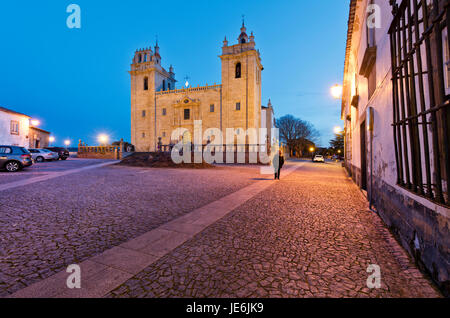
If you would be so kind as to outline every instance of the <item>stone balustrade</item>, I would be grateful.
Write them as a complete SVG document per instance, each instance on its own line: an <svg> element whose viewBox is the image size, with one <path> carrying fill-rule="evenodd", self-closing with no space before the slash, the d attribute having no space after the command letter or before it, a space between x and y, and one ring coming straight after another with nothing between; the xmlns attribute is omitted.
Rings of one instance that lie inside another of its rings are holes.
<svg viewBox="0 0 450 318"><path fill-rule="evenodd" d="M156 92L155 95L159 96L162 95L172 94L183 93L193 92L204 91L214 89L219 89L223 86L220 84L213 84L215 85L211 85L192 87L180 89L169 90Z"/></svg>

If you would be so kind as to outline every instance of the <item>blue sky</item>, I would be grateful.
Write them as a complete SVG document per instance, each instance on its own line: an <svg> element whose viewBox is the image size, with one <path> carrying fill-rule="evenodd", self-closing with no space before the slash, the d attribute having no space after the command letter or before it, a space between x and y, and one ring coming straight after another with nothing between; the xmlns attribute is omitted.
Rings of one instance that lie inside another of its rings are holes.
<svg viewBox="0 0 450 318"><path fill-rule="evenodd" d="M164 68L173 64L179 86L185 76L189 76L191 85L221 83L220 53L224 35L233 44L237 41L243 13L248 31L254 31L256 45L260 50L264 68L262 93L264 105L270 97L277 117L290 114L311 122L321 132L321 144L327 147L329 139L333 137L333 126L342 125L340 118L340 102L331 98L328 90L333 84L342 82L349 0L319 0L315 1L295 0L262 0L144 1L57 0L51 1L3 1L0 5L0 105L33 116L42 122L41 128L52 131L59 145L66 138L71 139L74 146L79 139L95 145L98 133L107 133L115 140L122 137L128 141L130 136L130 84L128 71L135 48L154 46L157 35ZM68 29L66 7L74 2L81 7L81 29Z"/></svg>

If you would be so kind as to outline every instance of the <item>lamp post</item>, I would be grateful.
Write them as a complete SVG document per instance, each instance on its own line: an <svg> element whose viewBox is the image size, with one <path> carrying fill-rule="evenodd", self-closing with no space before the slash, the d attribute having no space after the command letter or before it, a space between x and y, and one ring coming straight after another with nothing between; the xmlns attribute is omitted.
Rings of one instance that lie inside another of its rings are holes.
<svg viewBox="0 0 450 318"><path fill-rule="evenodd" d="M71 143L70 140L65 140L64 143L67 148L70 144Z"/></svg>
<svg viewBox="0 0 450 318"><path fill-rule="evenodd" d="M310 147L309 150L311 153L311 158L313 158L313 154L315 150L315 148L314 147Z"/></svg>
<svg viewBox="0 0 450 318"><path fill-rule="evenodd" d="M49 138L49 146L51 146L51 142L52 144L55 140L55 137L51 136Z"/></svg>

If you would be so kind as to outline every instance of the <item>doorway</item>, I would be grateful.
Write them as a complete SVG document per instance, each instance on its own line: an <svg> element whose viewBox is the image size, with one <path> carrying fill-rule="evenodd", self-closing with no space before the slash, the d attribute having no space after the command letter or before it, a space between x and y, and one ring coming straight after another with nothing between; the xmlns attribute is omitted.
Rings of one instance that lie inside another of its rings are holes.
<svg viewBox="0 0 450 318"><path fill-rule="evenodd" d="M367 191L367 155L366 134L366 121L365 121L361 124L360 129L360 135L361 141L360 139L361 148L360 146L361 154L361 181L360 186L362 189Z"/></svg>

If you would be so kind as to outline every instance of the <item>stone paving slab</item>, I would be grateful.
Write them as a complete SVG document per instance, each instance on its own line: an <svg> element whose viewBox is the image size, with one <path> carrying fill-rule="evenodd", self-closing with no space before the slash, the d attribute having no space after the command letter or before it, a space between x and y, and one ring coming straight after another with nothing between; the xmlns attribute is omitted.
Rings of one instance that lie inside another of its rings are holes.
<svg viewBox="0 0 450 318"><path fill-rule="evenodd" d="M106 251L101 254L90 259L92 261L98 263L132 274L136 274L146 267L151 264L159 258L157 256L140 253L130 249L118 246Z"/></svg>

